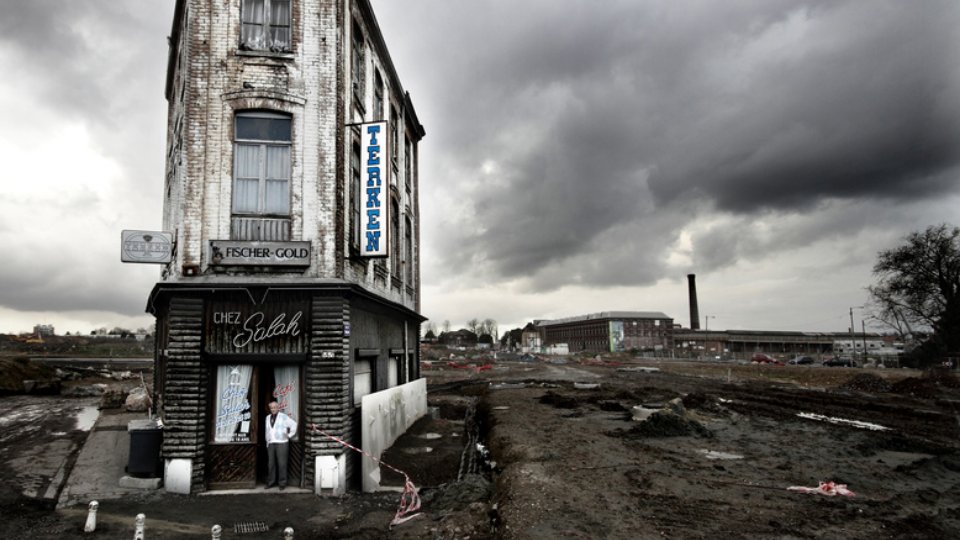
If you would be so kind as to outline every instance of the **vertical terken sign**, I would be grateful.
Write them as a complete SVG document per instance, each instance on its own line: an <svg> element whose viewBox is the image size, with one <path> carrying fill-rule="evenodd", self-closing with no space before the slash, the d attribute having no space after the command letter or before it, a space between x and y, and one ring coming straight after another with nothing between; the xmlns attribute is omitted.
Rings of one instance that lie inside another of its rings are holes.
<svg viewBox="0 0 960 540"><path fill-rule="evenodd" d="M387 246L388 207L387 168L390 162L387 141L387 122L361 123L361 176L360 180L361 224L361 236L360 240L361 256L372 257L384 257L388 255Z"/></svg>

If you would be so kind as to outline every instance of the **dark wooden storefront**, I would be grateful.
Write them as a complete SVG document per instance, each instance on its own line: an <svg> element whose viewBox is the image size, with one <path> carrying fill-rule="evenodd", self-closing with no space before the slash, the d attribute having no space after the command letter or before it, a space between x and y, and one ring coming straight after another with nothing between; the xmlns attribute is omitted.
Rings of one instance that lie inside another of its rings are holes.
<svg viewBox="0 0 960 540"><path fill-rule="evenodd" d="M248 488L266 482L267 462L263 421L268 412L267 404L276 398L284 411L298 422L298 435L290 442L288 485L301 486L303 482L303 368L308 359L310 310L309 299L297 294L273 295L270 301L259 303L249 294L231 293L212 300L205 305L203 359L209 368L210 392L207 420L210 424L207 445L207 485L209 489Z"/></svg>

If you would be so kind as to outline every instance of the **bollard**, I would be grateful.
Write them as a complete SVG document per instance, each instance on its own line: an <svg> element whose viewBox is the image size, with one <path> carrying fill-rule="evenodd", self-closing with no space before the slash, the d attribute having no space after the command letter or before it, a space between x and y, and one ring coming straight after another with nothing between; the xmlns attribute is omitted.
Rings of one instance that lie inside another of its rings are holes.
<svg viewBox="0 0 960 540"><path fill-rule="evenodd" d="M291 527L286 527L283 532L284 536L284 540L293 540L294 536L294 529Z"/></svg>
<svg viewBox="0 0 960 540"><path fill-rule="evenodd" d="M90 533L96 530L97 521L98 501L91 501L89 504L88 514L84 530L85 533Z"/></svg>
<svg viewBox="0 0 960 540"><path fill-rule="evenodd" d="M135 529L134 540L144 540L145 518L145 514L141 513L136 516Z"/></svg>
<svg viewBox="0 0 960 540"><path fill-rule="evenodd" d="M220 540L221 538L222 528L219 524L215 524L211 529L211 540Z"/></svg>

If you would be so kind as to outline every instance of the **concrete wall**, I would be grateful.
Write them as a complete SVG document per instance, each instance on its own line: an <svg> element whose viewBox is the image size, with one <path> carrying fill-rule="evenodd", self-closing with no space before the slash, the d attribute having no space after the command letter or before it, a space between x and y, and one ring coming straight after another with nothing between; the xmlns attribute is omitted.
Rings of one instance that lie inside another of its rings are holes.
<svg viewBox="0 0 960 540"><path fill-rule="evenodd" d="M427 413L426 380L421 378L407 384L365 396L362 401L362 448L378 459L412 424ZM365 455L362 460L362 487L364 492L378 491L380 485L380 468L378 464Z"/></svg>

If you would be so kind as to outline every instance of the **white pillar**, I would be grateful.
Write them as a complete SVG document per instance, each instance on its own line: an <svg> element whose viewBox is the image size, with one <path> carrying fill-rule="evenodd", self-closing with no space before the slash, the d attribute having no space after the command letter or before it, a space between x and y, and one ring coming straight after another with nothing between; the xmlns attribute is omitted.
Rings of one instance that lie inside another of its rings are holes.
<svg viewBox="0 0 960 540"><path fill-rule="evenodd" d="M215 524L211 529L211 540L221 540L222 527L218 524Z"/></svg>
<svg viewBox="0 0 960 540"><path fill-rule="evenodd" d="M284 540L293 540L294 536L294 529L291 527L286 527L283 532L284 536Z"/></svg>
<svg viewBox="0 0 960 540"><path fill-rule="evenodd" d="M134 540L144 540L145 518L145 514L141 513L136 516Z"/></svg>
<svg viewBox="0 0 960 540"><path fill-rule="evenodd" d="M84 529L84 532L88 533L96 531L97 520L98 502L96 501L91 501L89 504L88 514Z"/></svg>

